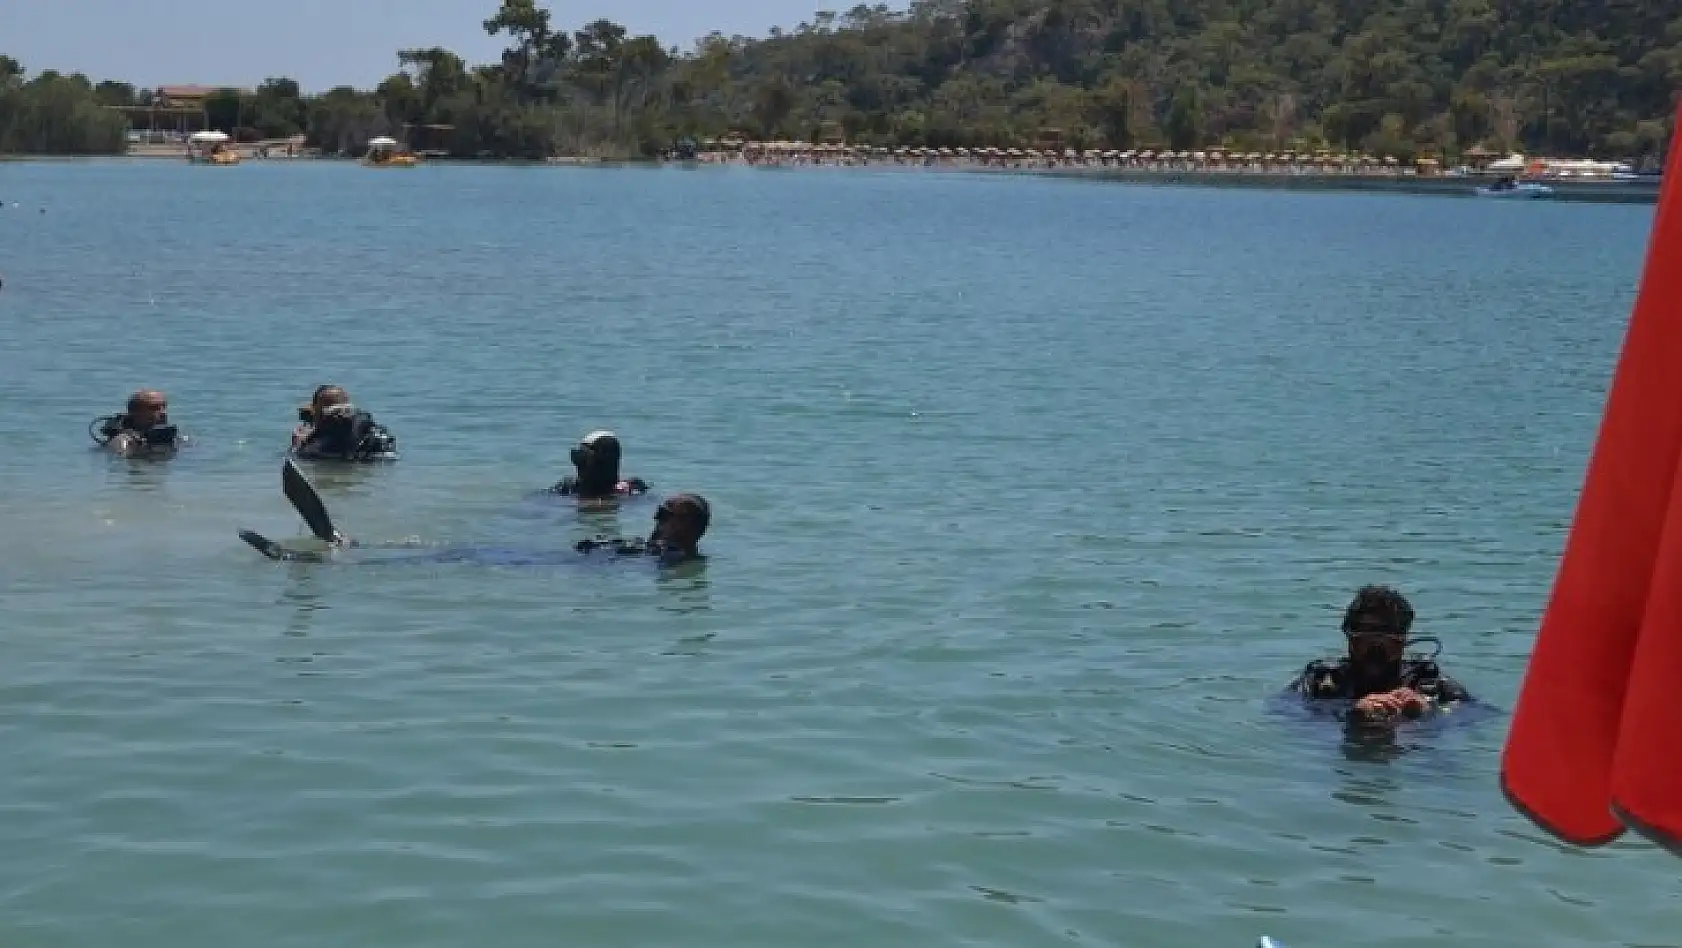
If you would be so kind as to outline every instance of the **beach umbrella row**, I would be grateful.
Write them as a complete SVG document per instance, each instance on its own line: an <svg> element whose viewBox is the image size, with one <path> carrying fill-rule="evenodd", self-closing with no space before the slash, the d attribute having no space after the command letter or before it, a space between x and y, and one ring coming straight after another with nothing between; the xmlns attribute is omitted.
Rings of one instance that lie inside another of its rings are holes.
<svg viewBox="0 0 1682 948"><path fill-rule="evenodd" d="M992 159L1142 161L1179 161L1257 164L1309 164L1355 166L1398 166L1401 162L1393 156L1375 156L1324 151L1308 152L1283 151L1274 153L1248 152L1218 148L1192 151L1143 149L1107 150L1066 148L1061 150L1009 147L954 148L861 146L833 143L813 143L781 140L761 142L732 139L708 139L702 146L715 150L721 147L754 152L784 154L864 155L924 158L975 157Z"/></svg>

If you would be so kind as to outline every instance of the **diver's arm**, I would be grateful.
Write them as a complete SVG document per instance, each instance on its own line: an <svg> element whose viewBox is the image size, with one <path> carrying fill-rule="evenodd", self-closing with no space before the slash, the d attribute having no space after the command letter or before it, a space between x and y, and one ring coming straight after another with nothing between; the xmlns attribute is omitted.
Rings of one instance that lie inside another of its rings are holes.
<svg viewBox="0 0 1682 948"><path fill-rule="evenodd" d="M290 453L302 457L320 455L320 444L318 440L319 431L314 425L306 423L298 425L294 430L291 443Z"/></svg>
<svg viewBox="0 0 1682 948"><path fill-rule="evenodd" d="M1398 718L1419 718L1436 704L1432 699L1410 688L1403 687L1389 691L1368 695L1358 700L1351 709L1351 717L1366 723L1379 723L1392 721Z"/></svg>
<svg viewBox="0 0 1682 948"><path fill-rule="evenodd" d="M607 550L622 556L645 555L654 551L644 540L599 536L578 541L574 547L577 552L588 553L598 550Z"/></svg>

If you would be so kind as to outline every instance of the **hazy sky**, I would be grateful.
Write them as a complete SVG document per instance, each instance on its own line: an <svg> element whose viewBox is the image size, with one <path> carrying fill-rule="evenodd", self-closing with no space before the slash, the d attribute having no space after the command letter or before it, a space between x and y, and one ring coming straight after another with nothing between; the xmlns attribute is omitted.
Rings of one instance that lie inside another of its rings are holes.
<svg viewBox="0 0 1682 948"><path fill-rule="evenodd" d="M251 86L272 75L295 78L310 92L345 83L368 88L397 68L395 53L399 48L444 46L474 63L495 61L503 45L485 35L480 23L494 13L498 0L21 0L0 0L0 53L19 60L32 73L48 68L153 87L164 83ZM793 27L819 9L844 10L858 2L811 0L553 0L554 23L570 30L599 17L615 20L635 33L654 33L666 44L689 49L693 40L715 29L727 34L763 35L771 26Z"/></svg>

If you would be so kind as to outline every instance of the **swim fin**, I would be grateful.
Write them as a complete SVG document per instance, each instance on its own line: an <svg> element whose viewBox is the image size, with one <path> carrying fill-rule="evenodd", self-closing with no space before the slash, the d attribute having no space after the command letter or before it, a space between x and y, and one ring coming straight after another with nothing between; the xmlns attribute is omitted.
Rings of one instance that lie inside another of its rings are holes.
<svg viewBox="0 0 1682 948"><path fill-rule="evenodd" d="M271 560L294 562L325 562L329 555L325 552L290 550L252 530L242 529L237 533L243 541Z"/></svg>
<svg viewBox="0 0 1682 948"><path fill-rule="evenodd" d="M329 544L339 543L343 539L335 528L324 504L315 489L291 458L287 458L283 467L283 492L316 537Z"/></svg>
<svg viewBox="0 0 1682 948"><path fill-rule="evenodd" d="M251 530L243 529L237 532L241 539L268 558L275 560L281 560L286 558L284 550L273 541Z"/></svg>
<svg viewBox="0 0 1682 948"><path fill-rule="evenodd" d="M1682 282L1682 139L1673 137L1639 290L1574 518L1520 692L1502 760L1501 785L1510 802L1540 827L1573 844L1592 846L1614 841L1625 829L1611 810L1612 766L1630 673L1682 445Z"/></svg>

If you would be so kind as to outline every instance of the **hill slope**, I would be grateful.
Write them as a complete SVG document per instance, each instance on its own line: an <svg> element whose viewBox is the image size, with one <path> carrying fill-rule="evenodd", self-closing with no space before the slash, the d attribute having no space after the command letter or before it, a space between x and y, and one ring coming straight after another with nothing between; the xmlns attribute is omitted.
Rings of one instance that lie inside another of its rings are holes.
<svg viewBox="0 0 1682 948"><path fill-rule="evenodd" d="M1330 147L1410 158L1423 153L1453 157L1474 145L1564 155L1655 158L1668 141L1672 93L1682 82L1682 0L914 0L908 13L861 5L761 39L710 35L685 54L603 19L567 32L534 0L503 0L483 26L510 43L499 64L473 67L442 47L400 51L399 70L370 92L343 87L305 99L291 80L270 79L248 97L229 91L207 103L211 125L250 141L307 131L312 146L355 154L373 136L430 126L428 147L466 156L655 153L679 136L712 137L732 131L760 139L834 136L876 145L968 146L1033 144L1052 128L1071 146L1196 148L1211 145L1265 151ZM151 94L124 84L44 72L25 82L21 65L0 56L0 150L98 151L121 147L121 120L99 106L150 103Z"/></svg>
<svg viewBox="0 0 1682 948"><path fill-rule="evenodd" d="M686 67L705 75L709 58L728 61L737 95L714 96L713 106L761 135L796 132L824 118L843 123L852 135L931 145L1002 144L1030 139L1044 126L1059 128L1075 144L1198 146L1218 142L1260 149L1318 142L1406 156L1420 150L1453 152L1480 143L1499 149L1627 155L1652 154L1666 142L1672 92L1682 81L1682 1L1603 0L921 0L903 17L863 6L840 16L822 15L793 33L758 41L712 39Z"/></svg>

